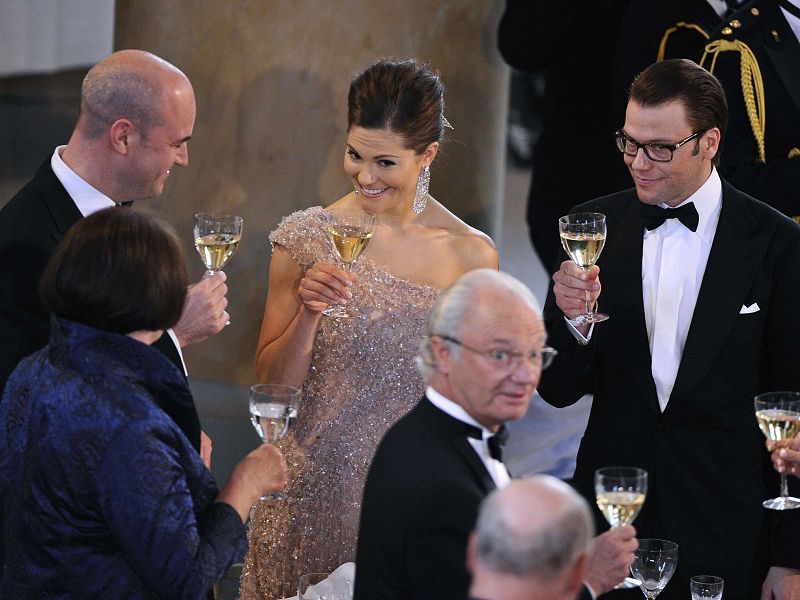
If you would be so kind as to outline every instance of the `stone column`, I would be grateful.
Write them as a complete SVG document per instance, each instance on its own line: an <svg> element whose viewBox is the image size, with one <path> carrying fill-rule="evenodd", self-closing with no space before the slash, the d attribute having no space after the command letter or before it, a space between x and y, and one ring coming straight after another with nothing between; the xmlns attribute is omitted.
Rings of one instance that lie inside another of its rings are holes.
<svg viewBox="0 0 800 600"><path fill-rule="evenodd" d="M464 220L494 236L500 231L508 71L496 50L496 29L504 3L490 0L322 0L252 0L241 2L205 0L153 3L117 0L115 48L139 48L156 53L185 71L196 89L198 115L186 170L172 174L165 196L148 204L176 227L185 240L192 278L199 278L203 271L192 245L192 214L199 211L226 211L241 215L246 223L239 251L227 267L231 325L214 339L187 349L186 358L192 376L235 384L254 383L253 359L264 307L270 251L267 236L285 214L311 206L329 204L347 192L350 185L342 170L346 122L346 94L352 76L381 57L414 57L428 62L441 73L446 89L446 115L454 128L432 167L431 193Z"/></svg>

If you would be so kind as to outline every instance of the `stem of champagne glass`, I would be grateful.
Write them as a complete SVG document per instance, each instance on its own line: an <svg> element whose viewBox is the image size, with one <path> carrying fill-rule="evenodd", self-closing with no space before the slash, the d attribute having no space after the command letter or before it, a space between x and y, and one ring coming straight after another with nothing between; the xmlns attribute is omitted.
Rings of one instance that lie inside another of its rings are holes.
<svg viewBox="0 0 800 600"><path fill-rule="evenodd" d="M785 473L780 473L780 496L784 498L789 496L788 490L788 486L787 477Z"/></svg>

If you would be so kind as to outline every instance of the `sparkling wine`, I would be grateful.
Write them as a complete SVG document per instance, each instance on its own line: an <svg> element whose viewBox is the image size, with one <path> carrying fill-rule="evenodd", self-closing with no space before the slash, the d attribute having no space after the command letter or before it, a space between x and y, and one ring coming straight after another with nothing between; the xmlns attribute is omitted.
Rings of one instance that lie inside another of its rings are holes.
<svg viewBox="0 0 800 600"><path fill-rule="evenodd" d="M723 594L721 591L717 594L710 595L708 594L698 593L692 592L691 594L692 600L722 600Z"/></svg>
<svg viewBox="0 0 800 600"><path fill-rule="evenodd" d="M250 405L251 421L263 443L269 443L274 444L285 436L291 420L297 416L297 411L290 405L279 403L255 403Z"/></svg>
<svg viewBox="0 0 800 600"><path fill-rule="evenodd" d="M562 231L560 235L563 248L574 262L583 269L587 269L594 265L601 253L605 242L605 233L600 233L578 234Z"/></svg>
<svg viewBox="0 0 800 600"><path fill-rule="evenodd" d="M237 249L241 235L224 233L216 233L200 236L195 238L195 246L203 261L207 269L211 271L217 271L223 268L224 266Z"/></svg>
<svg viewBox="0 0 800 600"><path fill-rule="evenodd" d="M596 501L599 508L611 526L612 527L618 527L632 523L640 511L645 500L645 495L639 492L621 491L610 491L597 494Z"/></svg>
<svg viewBox="0 0 800 600"><path fill-rule="evenodd" d="M756 415L759 426L764 435L769 439L773 441L777 441L794 438L800 428L800 412L782 409L764 409L756 411Z"/></svg>
<svg viewBox="0 0 800 600"><path fill-rule="evenodd" d="M336 225L330 225L327 229L329 237L342 263L347 264L354 262L367 247L373 234L372 230L368 230L360 227Z"/></svg>

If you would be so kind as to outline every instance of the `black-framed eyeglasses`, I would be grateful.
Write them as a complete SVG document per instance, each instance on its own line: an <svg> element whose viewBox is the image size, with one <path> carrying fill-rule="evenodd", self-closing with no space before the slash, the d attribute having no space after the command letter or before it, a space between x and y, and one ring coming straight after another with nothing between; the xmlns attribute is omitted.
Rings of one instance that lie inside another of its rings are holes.
<svg viewBox="0 0 800 600"><path fill-rule="evenodd" d="M550 347L545 347L539 350L524 352L518 352L507 350L491 350L485 351L474 348L465 344L459 340L449 336L436 334L437 336L448 342L452 343L469 351L483 356L489 360L496 368L504 370L514 368L519 365L521 360L526 360L530 365L539 369L543 370L550 366L558 351Z"/></svg>
<svg viewBox="0 0 800 600"><path fill-rule="evenodd" d="M682 146L704 134L705 130L697 132L680 141L673 144L661 143L651 143L643 144L630 137L622 130L618 130L614 135L618 149L625 154L632 157L636 156L640 148L643 150L647 158L656 162L668 162L672 160L674 152Z"/></svg>

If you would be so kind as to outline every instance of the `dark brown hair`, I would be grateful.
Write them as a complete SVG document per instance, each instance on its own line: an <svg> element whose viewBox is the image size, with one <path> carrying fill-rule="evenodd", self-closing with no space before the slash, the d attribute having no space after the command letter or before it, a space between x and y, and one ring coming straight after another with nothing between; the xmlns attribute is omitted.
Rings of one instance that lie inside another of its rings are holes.
<svg viewBox="0 0 800 600"><path fill-rule="evenodd" d="M369 129L387 129L404 139L406 147L420 155L431 143L442 141L444 128L444 87L438 74L433 72L428 66L411 59L401 61L381 60L355 77L351 84L348 96L348 132L353 125Z"/></svg>
<svg viewBox="0 0 800 600"><path fill-rule="evenodd" d="M714 157L714 164L718 166L728 120L728 109L724 90L716 77L689 59L670 59L652 64L641 72L634 81L629 92L629 100L645 108L659 107L674 101L680 101L685 108L689 124L694 132L718 128L720 132L720 149Z"/></svg>
<svg viewBox="0 0 800 600"><path fill-rule="evenodd" d="M72 226L48 265L40 283L40 294L45 308L60 317L103 330L124 334L134 331L166 329L176 324L182 312L186 294L187 278L185 257L176 234L170 226L153 216L130 209L110 208L95 213Z"/></svg>

